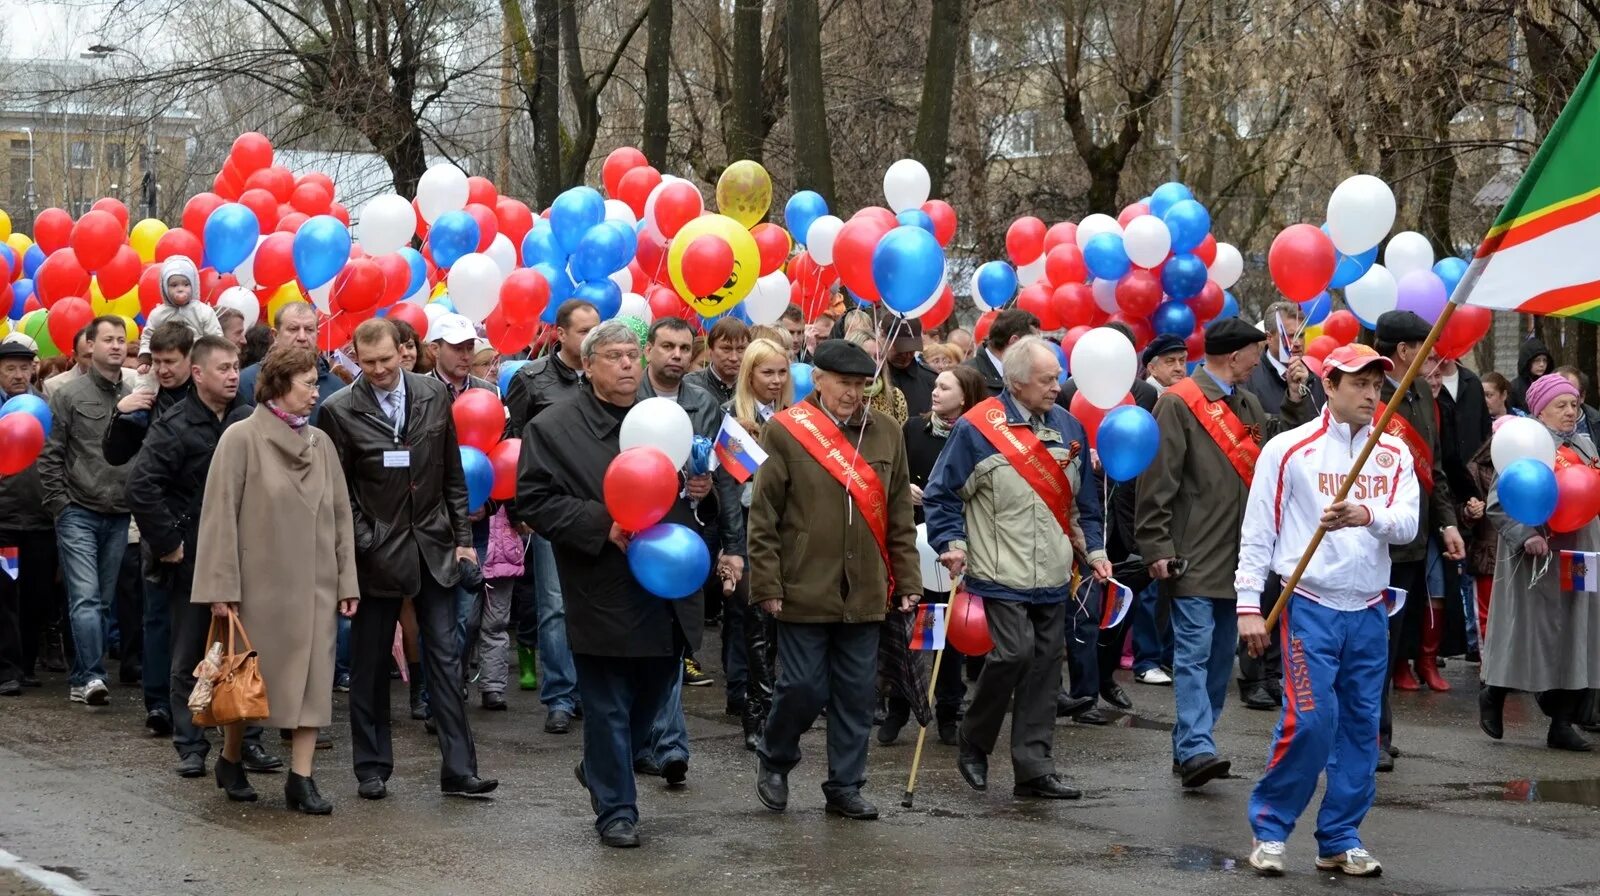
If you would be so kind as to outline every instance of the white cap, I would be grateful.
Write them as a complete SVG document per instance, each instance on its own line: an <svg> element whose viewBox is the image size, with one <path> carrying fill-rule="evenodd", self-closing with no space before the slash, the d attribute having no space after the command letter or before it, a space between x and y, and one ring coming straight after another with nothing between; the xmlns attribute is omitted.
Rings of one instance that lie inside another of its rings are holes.
<svg viewBox="0 0 1600 896"><path fill-rule="evenodd" d="M37 353L39 348L36 341L33 337L21 332L12 332L5 337L0 342L20 344Z"/></svg>
<svg viewBox="0 0 1600 896"><path fill-rule="evenodd" d="M446 313L439 315L432 320L425 341L430 342L442 341L452 345L474 342L478 337L475 327L465 316L458 313Z"/></svg>

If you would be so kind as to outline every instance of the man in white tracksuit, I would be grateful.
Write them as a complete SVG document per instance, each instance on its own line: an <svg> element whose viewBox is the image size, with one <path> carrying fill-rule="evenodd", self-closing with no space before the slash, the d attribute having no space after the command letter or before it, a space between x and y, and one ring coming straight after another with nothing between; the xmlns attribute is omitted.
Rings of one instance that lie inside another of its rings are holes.
<svg viewBox="0 0 1600 896"><path fill-rule="evenodd" d="M1388 621L1384 597L1390 574L1389 545L1410 543L1418 526L1420 491L1411 454L1400 439L1383 435L1342 502L1333 499L1370 432L1383 382L1393 363L1366 346L1350 345L1333 350L1321 364L1328 405L1318 419L1272 438L1262 450L1246 507L1236 579L1239 634L1257 656L1268 645L1261 592L1269 570L1288 580L1320 523L1328 531L1279 620L1284 670L1284 706L1265 772L1251 795L1248 817L1256 839L1249 863L1267 876L1283 874L1285 843L1325 770L1328 784L1317 818L1318 868L1358 876L1378 875L1382 867L1362 846L1357 829L1374 801L1380 705L1387 668Z"/></svg>

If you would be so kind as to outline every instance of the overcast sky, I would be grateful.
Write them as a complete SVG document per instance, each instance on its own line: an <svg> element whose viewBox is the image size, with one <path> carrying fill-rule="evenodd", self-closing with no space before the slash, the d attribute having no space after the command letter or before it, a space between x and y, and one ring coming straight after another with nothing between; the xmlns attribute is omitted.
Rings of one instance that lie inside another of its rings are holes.
<svg viewBox="0 0 1600 896"><path fill-rule="evenodd" d="M88 2L68 4L45 2L38 0L0 0L0 36L3 40L3 54L8 59L74 59L89 46L101 40L98 29L104 15L105 6Z"/></svg>

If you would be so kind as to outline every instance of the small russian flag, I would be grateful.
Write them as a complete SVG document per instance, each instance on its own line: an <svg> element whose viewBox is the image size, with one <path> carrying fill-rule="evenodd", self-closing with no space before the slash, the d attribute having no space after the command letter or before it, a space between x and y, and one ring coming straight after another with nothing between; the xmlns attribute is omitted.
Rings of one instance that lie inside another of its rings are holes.
<svg viewBox="0 0 1600 896"><path fill-rule="evenodd" d="M946 604L919 604L913 622L910 644L910 649L917 651L937 651L945 647L946 613Z"/></svg>
<svg viewBox="0 0 1600 896"><path fill-rule="evenodd" d="M729 415L725 415L714 445L714 451L720 464L740 483L748 481L768 456L743 427Z"/></svg>
<svg viewBox="0 0 1600 896"><path fill-rule="evenodd" d="M1560 589L1569 592L1594 592L1600 589L1600 554L1593 552L1562 551L1560 557Z"/></svg>
<svg viewBox="0 0 1600 896"><path fill-rule="evenodd" d="M1399 613L1405 606L1408 592L1404 589L1389 587L1382 592L1382 599L1388 608L1387 616L1392 617Z"/></svg>
<svg viewBox="0 0 1600 896"><path fill-rule="evenodd" d="M1133 603L1133 594L1132 589L1113 579L1106 582L1100 629L1107 630L1114 628L1123 622L1130 610Z"/></svg>
<svg viewBox="0 0 1600 896"><path fill-rule="evenodd" d="M18 547L0 547L0 569L15 581L19 575L19 562Z"/></svg>

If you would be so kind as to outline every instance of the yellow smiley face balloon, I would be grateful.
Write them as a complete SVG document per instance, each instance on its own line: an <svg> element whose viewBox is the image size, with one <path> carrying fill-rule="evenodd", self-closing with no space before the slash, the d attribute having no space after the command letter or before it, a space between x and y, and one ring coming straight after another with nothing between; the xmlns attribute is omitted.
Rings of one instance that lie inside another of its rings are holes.
<svg viewBox="0 0 1600 896"><path fill-rule="evenodd" d="M718 181L715 196L720 213L732 219L747 231L764 219L770 206L772 195L772 185L770 176L763 166L751 160L742 160L734 163L725 169Z"/></svg>
<svg viewBox="0 0 1600 896"><path fill-rule="evenodd" d="M760 255L758 246L748 230L732 218L719 214L710 214L692 220L676 234L668 248L667 263L669 277L675 289L688 305L703 317L711 317L731 308L747 296L760 276ZM709 295L695 295L686 284L683 271L683 262L688 246L701 236L715 236L726 242L732 251L734 262L732 271L725 283Z"/></svg>

